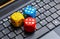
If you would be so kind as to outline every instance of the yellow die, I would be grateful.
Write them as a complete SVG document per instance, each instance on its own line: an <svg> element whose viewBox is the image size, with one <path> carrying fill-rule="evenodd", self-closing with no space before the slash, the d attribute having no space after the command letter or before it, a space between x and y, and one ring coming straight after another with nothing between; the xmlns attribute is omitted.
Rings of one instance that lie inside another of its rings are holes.
<svg viewBox="0 0 60 39"><path fill-rule="evenodd" d="M24 17L21 12L17 12L13 13L10 17L11 21L11 23L16 27L22 26L21 25L24 19Z"/></svg>

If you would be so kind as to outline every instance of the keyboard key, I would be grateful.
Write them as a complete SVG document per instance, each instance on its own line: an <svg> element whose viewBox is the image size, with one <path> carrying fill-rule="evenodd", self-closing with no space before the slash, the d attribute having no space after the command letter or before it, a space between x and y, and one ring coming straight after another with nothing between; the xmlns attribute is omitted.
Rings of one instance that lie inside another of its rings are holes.
<svg viewBox="0 0 60 39"><path fill-rule="evenodd" d="M37 4L41 7L44 5L46 5L42 2L40 2Z"/></svg>
<svg viewBox="0 0 60 39"><path fill-rule="evenodd" d="M53 2L51 2L48 4L52 7L57 4Z"/></svg>
<svg viewBox="0 0 60 39"><path fill-rule="evenodd" d="M60 15L60 9L58 12L57 10L57 14Z"/></svg>
<svg viewBox="0 0 60 39"><path fill-rule="evenodd" d="M36 0L36 2L40 2L40 0Z"/></svg>
<svg viewBox="0 0 60 39"><path fill-rule="evenodd" d="M0 21L0 25L1 24L4 22Z"/></svg>
<svg viewBox="0 0 60 39"><path fill-rule="evenodd" d="M35 3L37 2L34 2L30 4L34 5L37 4Z"/></svg>
<svg viewBox="0 0 60 39"><path fill-rule="evenodd" d="M47 16L51 15L52 14L48 11L47 11L43 13Z"/></svg>
<svg viewBox="0 0 60 39"><path fill-rule="evenodd" d="M14 31L16 32L14 33L18 34L22 32L22 30L20 29Z"/></svg>
<svg viewBox="0 0 60 39"><path fill-rule="evenodd" d="M43 2L48 3L51 1L49 0L43 0Z"/></svg>
<svg viewBox="0 0 60 39"><path fill-rule="evenodd" d="M44 7L47 11L50 7L48 4L44 6Z"/></svg>
<svg viewBox="0 0 60 39"><path fill-rule="evenodd" d="M3 21L7 21L9 19L6 18L4 19L3 20Z"/></svg>
<svg viewBox="0 0 60 39"><path fill-rule="evenodd" d="M38 16L40 19L43 19L47 17L43 14L42 14Z"/></svg>
<svg viewBox="0 0 60 39"><path fill-rule="evenodd" d="M41 13L42 13L46 10L43 8L41 8L37 10Z"/></svg>
<svg viewBox="0 0 60 39"><path fill-rule="evenodd" d="M58 4L54 7L57 9L60 9L60 6L59 8L60 4Z"/></svg>
<svg viewBox="0 0 60 39"><path fill-rule="evenodd" d="M44 27L42 28L34 33L34 34L26 38L27 39L31 38L32 39L36 39L42 35L49 31L48 28Z"/></svg>
<svg viewBox="0 0 60 39"><path fill-rule="evenodd" d="M36 16L40 15L40 14L37 10L36 12Z"/></svg>
<svg viewBox="0 0 60 39"><path fill-rule="evenodd" d="M23 37L28 37L28 35L26 35L23 31L22 33Z"/></svg>
<svg viewBox="0 0 60 39"><path fill-rule="evenodd" d="M43 25L43 26L47 24L47 21L43 20L39 22L41 23L39 24Z"/></svg>
<svg viewBox="0 0 60 39"><path fill-rule="evenodd" d="M10 19L10 16L8 16L8 19Z"/></svg>
<svg viewBox="0 0 60 39"><path fill-rule="evenodd" d="M58 2L59 4L60 0L54 0L57 4Z"/></svg>
<svg viewBox="0 0 60 39"><path fill-rule="evenodd" d="M38 29L42 27L38 22L36 25L36 29Z"/></svg>
<svg viewBox="0 0 60 39"><path fill-rule="evenodd" d="M60 20L60 17L57 18Z"/></svg>
<svg viewBox="0 0 60 39"><path fill-rule="evenodd" d="M4 29L3 25L0 25L0 31Z"/></svg>
<svg viewBox="0 0 60 39"><path fill-rule="evenodd" d="M54 23L56 26L60 24L60 21L59 21L56 19L51 22Z"/></svg>
<svg viewBox="0 0 60 39"><path fill-rule="evenodd" d="M58 17L59 16L55 13L51 15L54 19Z"/></svg>
<svg viewBox="0 0 60 39"><path fill-rule="evenodd" d="M6 27L7 27L11 24L7 21L6 22L2 24Z"/></svg>
<svg viewBox="0 0 60 39"><path fill-rule="evenodd" d="M0 32L0 39L3 35L4 36L2 32Z"/></svg>
<svg viewBox="0 0 60 39"><path fill-rule="evenodd" d="M5 36L1 39L9 39L9 37L7 36Z"/></svg>
<svg viewBox="0 0 60 39"><path fill-rule="evenodd" d="M60 26L59 26L53 30L56 32L60 37Z"/></svg>
<svg viewBox="0 0 60 39"><path fill-rule="evenodd" d="M53 20L50 16L45 19L49 22Z"/></svg>
<svg viewBox="0 0 60 39"><path fill-rule="evenodd" d="M54 7L50 9L50 10L53 14L56 10Z"/></svg>
<svg viewBox="0 0 60 39"><path fill-rule="evenodd" d="M52 23L48 23L50 24L47 24L47 26L49 29L53 29L55 27Z"/></svg>
<svg viewBox="0 0 60 39"><path fill-rule="evenodd" d="M12 32L7 35L11 38L13 38L15 36L16 36L14 32Z"/></svg>
<svg viewBox="0 0 60 39"><path fill-rule="evenodd" d="M51 32L44 36L45 37L39 38L42 39L60 39L60 37L56 32L52 31Z"/></svg>
<svg viewBox="0 0 60 39"><path fill-rule="evenodd" d="M2 31L4 34L8 34L10 32L8 28L7 28Z"/></svg>
<svg viewBox="0 0 60 39"><path fill-rule="evenodd" d="M19 35L14 38L19 39L21 38L22 39L24 38L20 35Z"/></svg>
<svg viewBox="0 0 60 39"><path fill-rule="evenodd" d="M36 18L36 22L39 22L40 20L37 16Z"/></svg>
<svg viewBox="0 0 60 39"><path fill-rule="evenodd" d="M32 6L35 7L37 9L40 7L38 5L34 5L36 6Z"/></svg>

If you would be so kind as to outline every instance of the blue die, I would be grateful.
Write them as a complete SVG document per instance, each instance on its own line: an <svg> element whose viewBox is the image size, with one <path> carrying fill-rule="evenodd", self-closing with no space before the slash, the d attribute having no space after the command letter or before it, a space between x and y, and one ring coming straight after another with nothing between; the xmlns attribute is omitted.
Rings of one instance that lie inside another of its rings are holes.
<svg viewBox="0 0 60 39"><path fill-rule="evenodd" d="M29 5L29 7L28 5L25 9L24 7L24 14L26 14L34 18L36 17L36 8L33 7Z"/></svg>

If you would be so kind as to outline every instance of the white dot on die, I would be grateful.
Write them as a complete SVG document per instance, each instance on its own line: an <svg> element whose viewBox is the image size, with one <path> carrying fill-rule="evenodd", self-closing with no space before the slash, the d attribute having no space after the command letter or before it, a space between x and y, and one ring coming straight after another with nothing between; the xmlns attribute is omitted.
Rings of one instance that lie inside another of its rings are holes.
<svg viewBox="0 0 60 39"><path fill-rule="evenodd" d="M28 12L30 12L29 10Z"/></svg>
<svg viewBox="0 0 60 39"><path fill-rule="evenodd" d="M34 11L34 9L31 10Z"/></svg>
<svg viewBox="0 0 60 39"><path fill-rule="evenodd" d="M24 22L27 24L29 22Z"/></svg>
<svg viewBox="0 0 60 39"><path fill-rule="evenodd" d="M34 24L34 22L31 23Z"/></svg>
<svg viewBox="0 0 60 39"><path fill-rule="evenodd" d="M25 10L26 12L28 11L26 10Z"/></svg>
<svg viewBox="0 0 60 39"><path fill-rule="evenodd" d="M31 10L31 9L32 8L28 9Z"/></svg>
<svg viewBox="0 0 60 39"><path fill-rule="evenodd" d="M32 11L31 13L33 13Z"/></svg>
<svg viewBox="0 0 60 39"><path fill-rule="evenodd" d="M28 9L27 7L26 9Z"/></svg>

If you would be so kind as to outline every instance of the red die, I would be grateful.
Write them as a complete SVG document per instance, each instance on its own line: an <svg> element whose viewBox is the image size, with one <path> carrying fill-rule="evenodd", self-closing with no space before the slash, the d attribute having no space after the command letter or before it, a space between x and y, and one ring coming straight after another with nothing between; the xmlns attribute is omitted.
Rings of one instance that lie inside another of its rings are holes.
<svg viewBox="0 0 60 39"><path fill-rule="evenodd" d="M29 17L25 19L24 22L24 30L27 32L31 32L35 31L36 27L36 20L33 18Z"/></svg>

